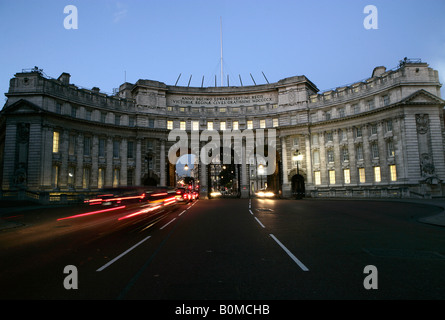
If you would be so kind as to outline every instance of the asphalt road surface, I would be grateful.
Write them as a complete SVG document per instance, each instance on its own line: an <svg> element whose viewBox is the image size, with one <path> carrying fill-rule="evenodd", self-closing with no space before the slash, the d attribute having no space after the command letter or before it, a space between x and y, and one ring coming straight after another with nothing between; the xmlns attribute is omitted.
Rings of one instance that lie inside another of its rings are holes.
<svg viewBox="0 0 445 320"><path fill-rule="evenodd" d="M437 299L445 299L445 228L419 223L418 218L436 214L439 209L430 205L385 201L214 199L173 206L154 212L144 212L142 207L124 208L67 219L62 219L86 212L79 207L66 207L30 210L3 218L17 226L0 231L0 299L138 299L187 301L192 300L302 300ZM119 219L136 212L140 214L124 219ZM364 270L369 265L373 270Z"/></svg>

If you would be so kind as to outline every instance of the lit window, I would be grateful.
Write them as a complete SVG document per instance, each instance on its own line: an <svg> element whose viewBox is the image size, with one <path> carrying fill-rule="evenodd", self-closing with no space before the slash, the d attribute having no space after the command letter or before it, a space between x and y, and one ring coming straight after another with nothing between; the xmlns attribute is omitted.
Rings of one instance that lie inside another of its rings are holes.
<svg viewBox="0 0 445 320"><path fill-rule="evenodd" d="M180 107L179 110L181 112L185 112L185 107Z"/></svg>
<svg viewBox="0 0 445 320"><path fill-rule="evenodd" d="M226 130L226 122L225 121L221 121L220 124L220 130Z"/></svg>
<svg viewBox="0 0 445 320"><path fill-rule="evenodd" d="M233 121L232 125L232 129L235 130L239 130L239 122L237 121Z"/></svg>
<svg viewBox="0 0 445 320"><path fill-rule="evenodd" d="M365 168L359 168L359 182L361 183L365 183L366 180L365 175Z"/></svg>
<svg viewBox="0 0 445 320"><path fill-rule="evenodd" d="M113 187L118 187L119 185L120 170L119 168L115 168L113 172Z"/></svg>
<svg viewBox="0 0 445 320"><path fill-rule="evenodd" d="M391 165L389 166L390 170L390 177L391 181L397 181L396 166L397 165Z"/></svg>
<svg viewBox="0 0 445 320"><path fill-rule="evenodd" d="M315 181L315 185L320 185L321 183L321 176L320 171L315 171L314 174Z"/></svg>
<svg viewBox="0 0 445 320"><path fill-rule="evenodd" d="M343 170L344 176L344 183L346 184L350 184L350 169L345 169Z"/></svg>
<svg viewBox="0 0 445 320"><path fill-rule="evenodd" d="M263 118L261 121L260 119L260 128L266 128L266 122Z"/></svg>
<svg viewBox="0 0 445 320"><path fill-rule="evenodd" d="M380 168L381 167L378 166L374 167L374 178L375 182L381 182L381 175Z"/></svg>
<svg viewBox="0 0 445 320"><path fill-rule="evenodd" d="M53 153L58 153L59 151L59 143L60 133L56 131L54 131L53 134Z"/></svg>
<svg viewBox="0 0 445 320"><path fill-rule="evenodd" d="M329 180L330 184L335 184L335 170L329 170Z"/></svg>
<svg viewBox="0 0 445 320"><path fill-rule="evenodd" d="M222 107L219 109L220 113L226 113L226 108L224 107Z"/></svg>
<svg viewBox="0 0 445 320"><path fill-rule="evenodd" d="M98 171L98 188L103 188L105 179L105 169L103 168L99 168Z"/></svg>
<svg viewBox="0 0 445 320"><path fill-rule="evenodd" d="M83 189L85 189L89 188L90 174L90 168L86 167L84 167L83 170L83 178L82 183Z"/></svg>
<svg viewBox="0 0 445 320"><path fill-rule="evenodd" d="M252 120L248 120L247 123L247 129L253 129L253 121Z"/></svg>
<svg viewBox="0 0 445 320"><path fill-rule="evenodd" d="M52 170L53 180L53 184L54 188L57 188L58 186L59 168L59 166L57 165L53 165Z"/></svg>
<svg viewBox="0 0 445 320"><path fill-rule="evenodd" d="M278 127L279 126L279 122L278 118L274 118L273 121L273 127Z"/></svg>
<svg viewBox="0 0 445 320"><path fill-rule="evenodd" d="M180 130L186 130L186 122L184 121L180 121Z"/></svg>
<svg viewBox="0 0 445 320"><path fill-rule="evenodd" d="M172 130L173 128L173 121L169 120L167 122L167 128L168 130Z"/></svg>
<svg viewBox="0 0 445 320"><path fill-rule="evenodd" d="M210 120L207 124L207 129L209 130L213 130L213 122L211 121Z"/></svg>
<svg viewBox="0 0 445 320"><path fill-rule="evenodd" d="M192 124L192 130L197 131L199 130L199 121L193 121Z"/></svg>

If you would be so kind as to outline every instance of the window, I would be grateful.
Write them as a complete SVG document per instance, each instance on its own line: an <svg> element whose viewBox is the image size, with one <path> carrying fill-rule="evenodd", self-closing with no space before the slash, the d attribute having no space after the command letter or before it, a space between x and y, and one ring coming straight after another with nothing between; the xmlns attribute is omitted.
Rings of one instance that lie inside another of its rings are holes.
<svg viewBox="0 0 445 320"><path fill-rule="evenodd" d="M348 140L347 139L347 135L345 131L345 130L340 129L339 132L340 141Z"/></svg>
<svg viewBox="0 0 445 320"><path fill-rule="evenodd" d="M98 188L103 188L105 179L105 169L103 168L99 168L98 171Z"/></svg>
<svg viewBox="0 0 445 320"><path fill-rule="evenodd" d="M320 185L321 183L321 176L320 171L315 171L314 173L314 177L315 185Z"/></svg>
<svg viewBox="0 0 445 320"><path fill-rule="evenodd" d="M374 124L372 125L371 126L371 135L376 134L377 134L377 126L378 125Z"/></svg>
<svg viewBox="0 0 445 320"><path fill-rule="evenodd" d="M220 113L226 113L226 108L224 107L222 107L219 109Z"/></svg>
<svg viewBox="0 0 445 320"><path fill-rule="evenodd" d="M331 132L327 132L326 135L326 141L328 142L332 142L333 140L333 133Z"/></svg>
<svg viewBox="0 0 445 320"><path fill-rule="evenodd" d="M127 186L133 186L134 184L134 170L132 169L128 169L127 172Z"/></svg>
<svg viewBox="0 0 445 320"><path fill-rule="evenodd" d="M341 155L342 159L343 162L348 161L349 161L349 152L347 147L343 147L341 151Z"/></svg>
<svg viewBox="0 0 445 320"><path fill-rule="evenodd" d="M374 167L374 181L377 182L381 182L381 173L380 168L381 167L378 166Z"/></svg>
<svg viewBox="0 0 445 320"><path fill-rule="evenodd" d="M120 115L115 115L115 125L120 125Z"/></svg>
<svg viewBox="0 0 445 320"><path fill-rule="evenodd" d="M355 136L356 138L361 137L362 137L362 128L360 127L356 127L355 130Z"/></svg>
<svg viewBox="0 0 445 320"><path fill-rule="evenodd" d="M169 130L173 130L173 121L171 120L167 120L167 129Z"/></svg>
<svg viewBox="0 0 445 320"><path fill-rule="evenodd" d="M397 181L396 166L397 165L391 165L389 166L390 172L390 180L393 181Z"/></svg>
<svg viewBox="0 0 445 320"><path fill-rule="evenodd" d="M173 111L173 107L172 106L168 106L167 109L168 112L172 112Z"/></svg>
<svg viewBox="0 0 445 320"><path fill-rule="evenodd" d="M247 129L253 129L253 121L252 120L248 120L247 123Z"/></svg>
<svg viewBox="0 0 445 320"><path fill-rule="evenodd" d="M91 154L91 137L89 137L85 136L84 139L84 156L90 156Z"/></svg>
<svg viewBox="0 0 445 320"><path fill-rule="evenodd" d="M372 143L371 146L371 150L372 158L378 158L379 156L378 144L376 143Z"/></svg>
<svg viewBox="0 0 445 320"><path fill-rule="evenodd" d="M373 110L375 108L375 104L374 100L369 100L367 101L368 107L369 110Z"/></svg>
<svg viewBox="0 0 445 320"><path fill-rule="evenodd" d="M298 137L294 137L293 140L293 146L298 147L299 145L299 138Z"/></svg>
<svg viewBox="0 0 445 320"><path fill-rule="evenodd" d="M186 107L180 107L179 110L182 114L183 113L186 111L185 108Z"/></svg>
<svg viewBox="0 0 445 320"><path fill-rule="evenodd" d="M83 189L87 189L89 188L90 174L90 168L88 167L84 167L83 170L83 174L82 185Z"/></svg>
<svg viewBox="0 0 445 320"><path fill-rule="evenodd" d="M235 130L239 130L239 122L237 121L233 121L232 125L232 129Z"/></svg>
<svg viewBox="0 0 445 320"><path fill-rule="evenodd" d="M338 111L338 117L345 117L345 108L339 108Z"/></svg>
<svg viewBox="0 0 445 320"><path fill-rule="evenodd" d="M180 130L186 130L186 122L184 121L180 121Z"/></svg>
<svg viewBox="0 0 445 320"><path fill-rule="evenodd" d="M58 131L54 131L53 134L53 153L58 153L59 151L59 143L60 133Z"/></svg>
<svg viewBox="0 0 445 320"><path fill-rule="evenodd" d="M220 124L220 130L226 130L226 122L225 121L221 121Z"/></svg>
<svg viewBox="0 0 445 320"><path fill-rule="evenodd" d="M316 165L320 164L320 160L319 151L317 150L316 149L313 153L313 157L314 165Z"/></svg>
<svg viewBox="0 0 445 320"><path fill-rule="evenodd" d="M350 169L345 169L343 170L344 178L344 183L346 184L350 184L351 180L350 182Z"/></svg>
<svg viewBox="0 0 445 320"><path fill-rule="evenodd" d="M61 104L60 103L56 103L55 112L59 114L61 114Z"/></svg>
<svg viewBox="0 0 445 320"><path fill-rule="evenodd" d="M394 157L395 155L394 145L393 140L388 140L386 144L387 146L387 153L388 157Z"/></svg>
<svg viewBox="0 0 445 320"><path fill-rule="evenodd" d="M99 147L98 156L101 157L105 157L105 142L106 142L104 138L100 138L99 141Z"/></svg>
<svg viewBox="0 0 445 320"><path fill-rule="evenodd" d="M335 184L335 170L329 170L329 183L331 184Z"/></svg>
<svg viewBox="0 0 445 320"><path fill-rule="evenodd" d="M71 108L71 117L76 117L77 115L77 107L73 106Z"/></svg>
<svg viewBox="0 0 445 320"><path fill-rule="evenodd" d="M360 106L358 104L354 104L352 107L354 115L355 114L361 113L360 112Z"/></svg>
<svg viewBox="0 0 445 320"><path fill-rule="evenodd" d="M135 118L133 117L129 117L129 125L130 127L134 127L135 125Z"/></svg>
<svg viewBox="0 0 445 320"><path fill-rule="evenodd" d="M330 120L331 118L331 111L326 111L325 114L325 120Z"/></svg>
<svg viewBox="0 0 445 320"><path fill-rule="evenodd" d="M383 105L386 106L390 104L390 99L389 95L384 95L383 98Z"/></svg>
<svg viewBox="0 0 445 320"><path fill-rule="evenodd" d="M312 137L312 144L317 145L318 145L318 140L319 142L318 135L319 134L313 134Z"/></svg>
<svg viewBox="0 0 445 320"><path fill-rule="evenodd" d="M106 113L105 112L101 112L100 117L100 121L103 123L105 123L106 119Z"/></svg>
<svg viewBox="0 0 445 320"><path fill-rule="evenodd" d="M366 180L365 175L365 168L361 168L357 169L359 170L359 182L361 183L365 183Z"/></svg>
<svg viewBox="0 0 445 320"><path fill-rule="evenodd" d="M127 146L127 158L131 158L130 159L134 158L134 142L132 141L128 141Z"/></svg>
<svg viewBox="0 0 445 320"><path fill-rule="evenodd" d="M386 131L388 132L392 132L393 128L392 124L392 120L387 120L386 125Z"/></svg>
<svg viewBox="0 0 445 320"><path fill-rule="evenodd" d="M113 171L113 187L118 187L119 185L120 170L119 168L115 168Z"/></svg>
<svg viewBox="0 0 445 320"><path fill-rule="evenodd" d="M114 140L113 143L113 157L115 158L119 158L120 150L119 151L120 146L120 142L118 140Z"/></svg>
<svg viewBox="0 0 445 320"><path fill-rule="evenodd" d="M86 120L91 120L92 116L92 111L87 109L86 112Z"/></svg>
<svg viewBox="0 0 445 320"><path fill-rule="evenodd" d="M265 119L261 119L260 122L260 128L266 128L266 123Z"/></svg>
<svg viewBox="0 0 445 320"><path fill-rule="evenodd" d="M357 160L361 160L365 159L363 157L363 147L360 143L358 146L357 144L356 150Z"/></svg>
<svg viewBox="0 0 445 320"><path fill-rule="evenodd" d="M214 129L213 126L213 122L212 121L208 121L207 125L207 129L209 130L213 130Z"/></svg>
<svg viewBox="0 0 445 320"><path fill-rule="evenodd" d="M330 163L334 162L334 151L331 149L330 148L327 152L327 158L328 162L332 162Z"/></svg>
<svg viewBox="0 0 445 320"><path fill-rule="evenodd" d="M148 119L148 127L150 128L154 128L154 119Z"/></svg>
<svg viewBox="0 0 445 320"><path fill-rule="evenodd" d="M199 121L192 121L192 130L197 131L199 130Z"/></svg>
<svg viewBox="0 0 445 320"><path fill-rule="evenodd" d="M277 118L273 118L273 127L278 127L279 125L279 119Z"/></svg>

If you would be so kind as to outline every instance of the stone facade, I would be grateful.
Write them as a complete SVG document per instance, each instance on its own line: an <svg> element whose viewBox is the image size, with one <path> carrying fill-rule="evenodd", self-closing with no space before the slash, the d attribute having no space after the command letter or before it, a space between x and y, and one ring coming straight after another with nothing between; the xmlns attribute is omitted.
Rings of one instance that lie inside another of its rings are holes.
<svg viewBox="0 0 445 320"><path fill-rule="evenodd" d="M70 74L64 73L57 79L47 78L39 69L27 70L16 74L11 80L6 103L0 114L0 178L2 194L20 191L30 194L47 193L54 196L83 194L96 191L104 186L140 186L150 181L163 186L175 186L175 166L168 161L168 151L175 142L167 140L171 129L202 132L207 129L219 131L255 129L276 129L276 172L264 178L270 188L283 197L289 197L296 194L315 197L420 197L443 196L445 178L443 100L441 99L438 72L422 62L405 60L394 70L376 67L369 79L321 93L305 75L287 78L271 84L235 87L188 87L170 86L158 81L138 80L135 84L123 83L115 95L105 95L97 88L86 90L70 84ZM242 197L248 197L258 186L258 159L247 159L237 167L239 192ZM210 185L208 166L200 164L199 175L203 196L209 191Z"/></svg>

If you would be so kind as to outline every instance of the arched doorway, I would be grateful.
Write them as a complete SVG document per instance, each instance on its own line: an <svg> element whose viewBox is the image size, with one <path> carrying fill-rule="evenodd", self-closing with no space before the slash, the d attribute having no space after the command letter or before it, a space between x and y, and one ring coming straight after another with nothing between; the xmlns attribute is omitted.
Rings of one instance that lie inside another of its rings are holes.
<svg viewBox="0 0 445 320"><path fill-rule="evenodd" d="M305 195L305 185L304 178L303 176L299 174L296 174L292 176L291 183L292 196L296 198L296 199L300 199L304 197Z"/></svg>

